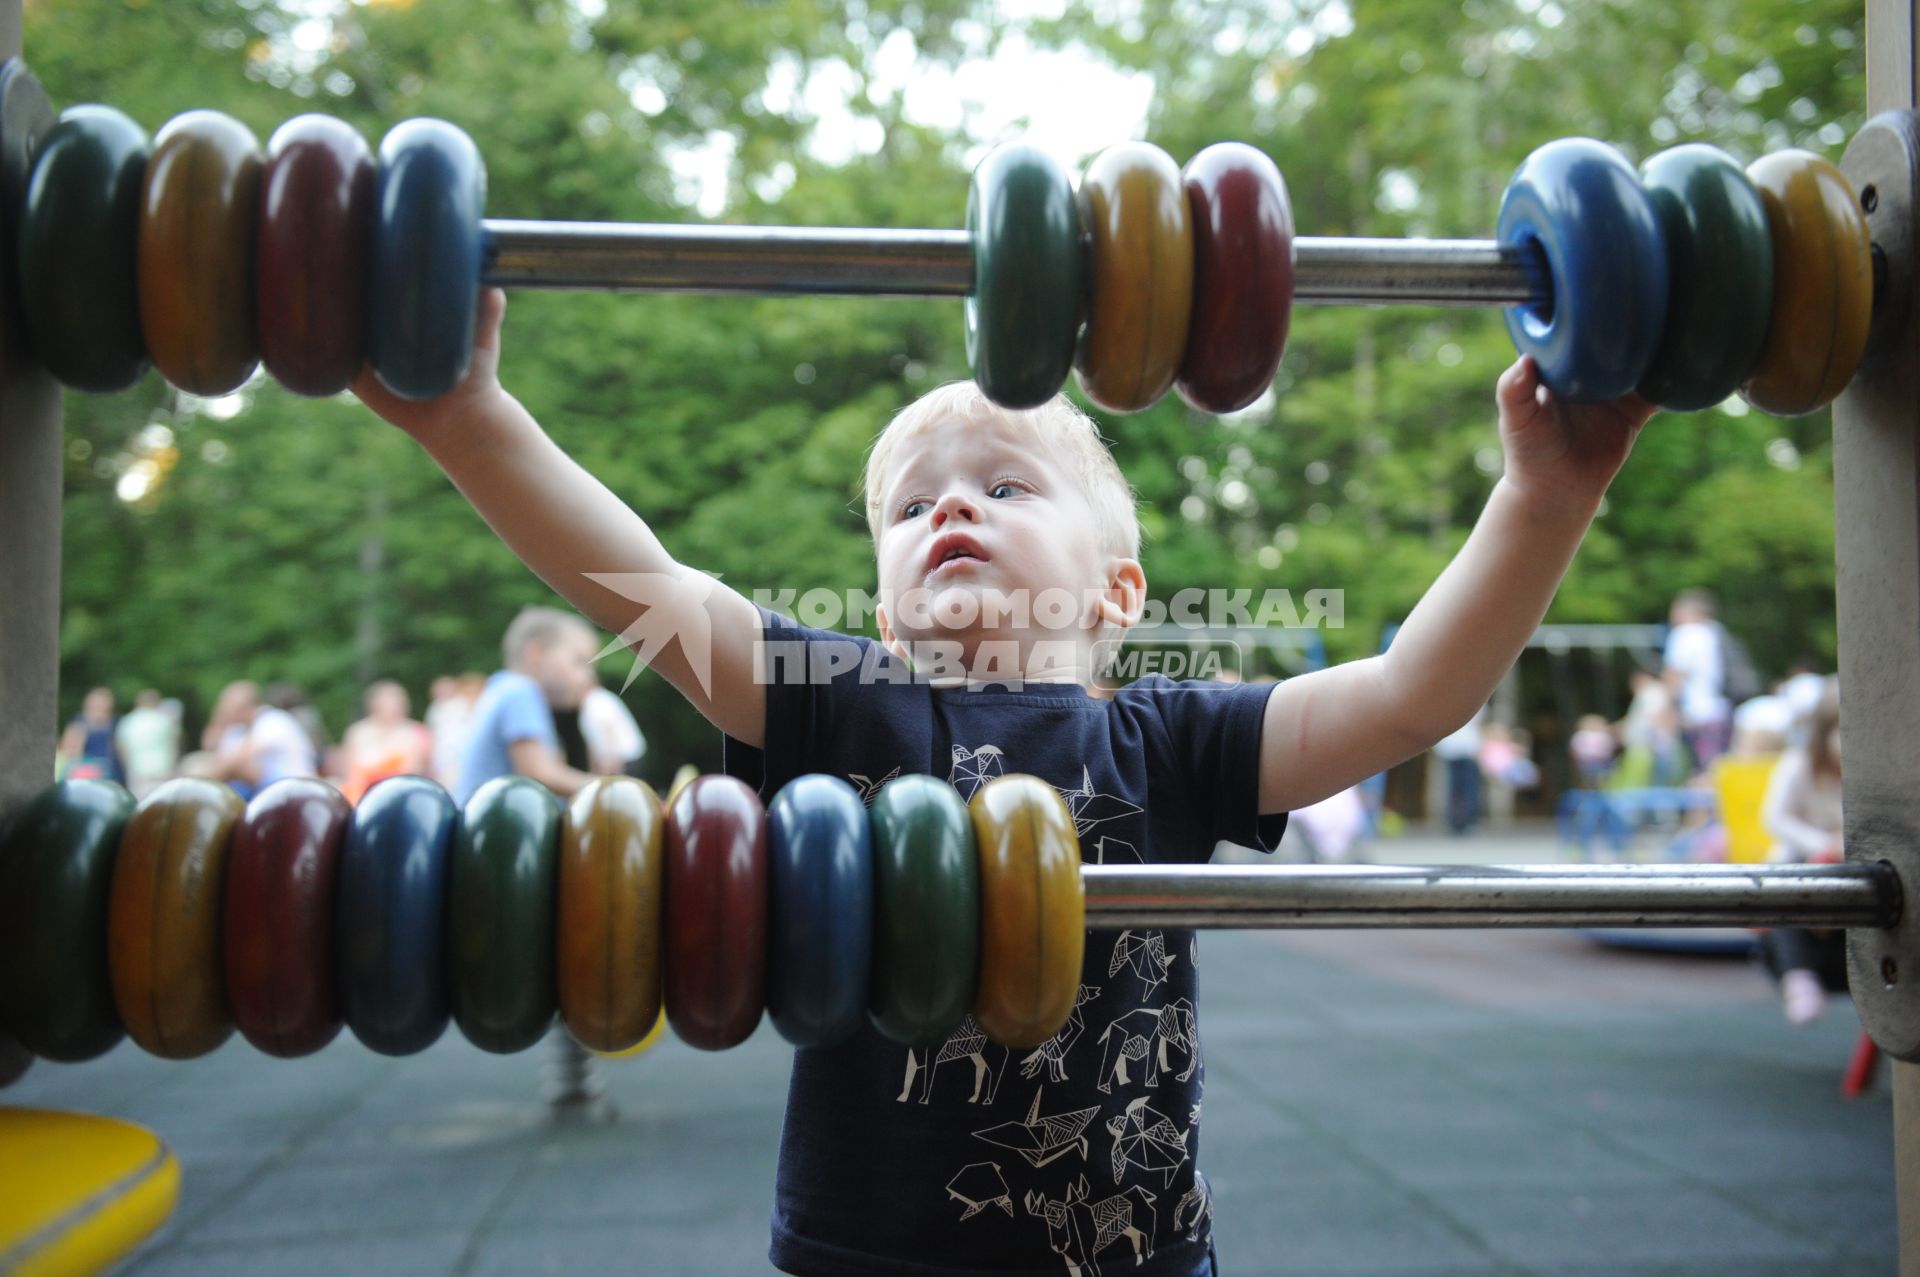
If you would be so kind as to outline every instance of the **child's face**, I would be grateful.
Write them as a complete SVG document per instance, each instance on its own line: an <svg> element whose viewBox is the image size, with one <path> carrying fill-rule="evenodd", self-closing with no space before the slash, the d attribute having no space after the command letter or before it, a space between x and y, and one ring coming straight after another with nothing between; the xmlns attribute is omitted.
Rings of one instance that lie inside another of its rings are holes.
<svg viewBox="0 0 1920 1277"><path fill-rule="evenodd" d="M1100 549L1094 512L1077 481L1028 428L996 412L977 418L936 423L903 446L883 481L876 555L885 629L901 644L933 639L970 641L991 638L1074 640L1084 637L1095 618L1086 601L1106 588L1114 560ZM1065 591L1072 601L1069 626L1055 630L1040 623L1011 625L994 610L1011 603L1014 618L1053 616L1038 604L1045 591Z"/></svg>

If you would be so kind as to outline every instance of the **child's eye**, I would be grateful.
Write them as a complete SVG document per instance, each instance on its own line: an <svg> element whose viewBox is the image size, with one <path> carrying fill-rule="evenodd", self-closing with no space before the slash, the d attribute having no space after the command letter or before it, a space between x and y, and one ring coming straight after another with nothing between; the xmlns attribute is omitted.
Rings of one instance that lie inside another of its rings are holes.
<svg viewBox="0 0 1920 1277"><path fill-rule="evenodd" d="M924 500L917 499L905 503L900 510L900 517L907 519L915 518L930 508L931 503Z"/></svg>
<svg viewBox="0 0 1920 1277"><path fill-rule="evenodd" d="M1013 495L1017 495L1020 490L1017 485L1006 481L1000 481L991 486L988 494L995 499L1006 499Z"/></svg>

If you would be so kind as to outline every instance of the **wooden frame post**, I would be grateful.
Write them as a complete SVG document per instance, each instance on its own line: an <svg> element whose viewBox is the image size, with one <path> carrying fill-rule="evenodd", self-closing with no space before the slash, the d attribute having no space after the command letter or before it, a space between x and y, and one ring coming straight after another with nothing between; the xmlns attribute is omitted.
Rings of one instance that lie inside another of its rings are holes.
<svg viewBox="0 0 1920 1277"><path fill-rule="evenodd" d="M4 299L13 296L10 254L0 252L0 828L32 795L49 784L53 769L57 704L62 437L59 388L48 374L25 355L18 315ZM17 193L30 145L21 141L22 130L0 128L0 245L12 246ZM22 39L23 0L0 0L0 60L20 56ZM44 126L45 102L35 94L14 94L0 84L0 115L9 124L23 114L36 127ZM24 1070L30 1058L12 1039L0 1032L0 1085Z"/></svg>
<svg viewBox="0 0 1920 1277"><path fill-rule="evenodd" d="M0 821L51 781L55 746L61 526L61 425L59 389L50 376L24 354L17 316L0 307ZM23 0L0 0L0 59L21 53ZM0 213L0 242L12 245L12 207ZM0 254L0 272L11 269L11 255Z"/></svg>
<svg viewBox="0 0 1920 1277"><path fill-rule="evenodd" d="M1856 1001L1882 1047L1915 1058L1920 1035L1920 901L1914 869L1920 862L1920 328L1915 325L1915 179L1920 176L1920 137L1911 118L1880 120L1882 112L1911 112L1916 107L1915 40L1920 0L1866 0L1869 125L1849 149L1846 167L1875 231L1876 323L1868 361L1834 409L1837 613L1845 747L1845 806L1848 859L1889 860L1901 869L1906 888L1905 916L1891 932L1849 935L1850 977ZM1897 1060L1891 1065L1900 1266L1902 1277L1920 1277L1920 1065Z"/></svg>

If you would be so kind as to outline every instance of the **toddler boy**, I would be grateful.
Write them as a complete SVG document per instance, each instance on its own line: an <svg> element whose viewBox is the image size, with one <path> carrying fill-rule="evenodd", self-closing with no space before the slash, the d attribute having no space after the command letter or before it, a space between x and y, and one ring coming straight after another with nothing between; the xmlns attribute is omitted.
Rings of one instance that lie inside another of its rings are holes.
<svg viewBox="0 0 1920 1277"><path fill-rule="evenodd" d="M1147 592L1131 493L1091 423L1061 397L1030 413L999 410L968 384L944 387L908 406L880 436L867 466L866 507L878 565L880 642L801 627L673 559L642 520L547 438L496 377L504 295L490 289L483 304L472 372L461 386L432 403L404 403L364 374L354 389L379 414L413 434L519 557L605 630L679 637L641 650L727 738L726 767L770 796L801 772L832 772L870 795L895 775L923 771L953 782L964 796L1006 770L1042 776L1067 800L1088 862L1203 862L1220 839L1271 849L1288 813L1421 752L1474 715L1535 630L1605 490L1653 409L1635 397L1596 407L1558 404L1524 358L1502 375L1497 395L1507 467L1466 545L1407 619L1389 653L1273 684L1177 683L1156 675L1114 692L1097 685L1102 652L1141 615ZM1195 939L1188 930L1091 932L1074 1015L1056 1037L1029 1052L997 1047L969 1020L943 1044L909 1051L867 1030L840 1047L795 1051L775 1199L772 1261L793 1274L1050 1273L1115 1265L1144 1275L1212 1272L1209 1191L1196 1168L1202 1112Z"/></svg>

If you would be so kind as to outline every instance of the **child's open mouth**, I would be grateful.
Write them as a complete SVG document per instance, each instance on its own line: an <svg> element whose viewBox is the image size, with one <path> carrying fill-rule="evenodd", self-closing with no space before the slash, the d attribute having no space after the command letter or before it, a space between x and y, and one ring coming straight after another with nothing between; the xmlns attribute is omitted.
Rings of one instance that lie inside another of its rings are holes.
<svg viewBox="0 0 1920 1277"><path fill-rule="evenodd" d="M948 533L937 537L930 548L925 567L926 576L931 578L990 561L983 548L971 537L963 533Z"/></svg>

